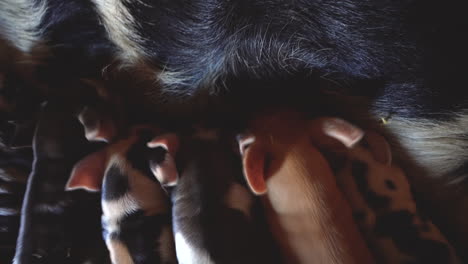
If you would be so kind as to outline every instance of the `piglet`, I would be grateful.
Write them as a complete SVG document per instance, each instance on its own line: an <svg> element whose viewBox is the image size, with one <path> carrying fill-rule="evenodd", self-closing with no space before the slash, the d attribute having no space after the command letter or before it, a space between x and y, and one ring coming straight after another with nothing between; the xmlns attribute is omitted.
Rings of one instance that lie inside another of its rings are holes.
<svg viewBox="0 0 468 264"><path fill-rule="evenodd" d="M85 109L80 116L80 120L85 124L86 137L90 140L99 140L112 142L104 148L86 157L76 164L67 183L67 189L70 190L82 188L92 192L101 191L103 236L109 249L112 262L116 264L177 263L175 252L171 223L170 202L168 197L152 174L148 161L150 156L155 157L164 155L165 151L160 148L150 148L145 145L151 140L157 130L147 127L134 127L126 136L115 139L116 131L111 120L106 119L96 120L98 116L89 109Z"/></svg>
<svg viewBox="0 0 468 264"><path fill-rule="evenodd" d="M341 149L329 145L324 141L317 141L317 145L324 151L330 153L331 161L338 165L335 167L337 182L352 207L356 221L379 263L461 263L454 249L436 226L426 217L420 211L412 194L410 185L404 171L392 162L392 156L390 146L382 136L372 131L366 131L365 137L357 144L351 148Z"/></svg>
<svg viewBox="0 0 468 264"><path fill-rule="evenodd" d="M323 129L328 130L329 134L350 146L356 143L362 136L362 131L340 119L332 118L324 118L308 121L298 113L294 112L284 111L258 117L250 124L248 133L241 134L238 138L243 158L244 174L248 184L254 193L261 196L272 232L279 243L286 263L373 263L373 258L354 221L350 206L343 196L336 183L333 173L327 161L312 142L311 137L317 137Z"/></svg>
<svg viewBox="0 0 468 264"><path fill-rule="evenodd" d="M179 262L184 264L197 263L221 263L226 264L233 263L280 263L280 256L271 236L266 228L259 200L250 193L243 179L240 158L237 152L232 147L218 132L200 129L196 134L191 132L187 135L165 134L155 138L148 145L152 147L163 146L167 151L164 164L176 164L177 168L170 166L152 166L152 170L164 186L170 187L173 206L173 227L175 238L177 255Z"/></svg>
<svg viewBox="0 0 468 264"><path fill-rule="evenodd" d="M76 112L80 106L59 101L48 101L42 105L33 139L33 148L34 160L31 174L28 179L21 215L21 221L14 260L14 264L47 263L107 263L108 259L104 242L98 235L100 210L97 205L99 201L97 196L83 192L68 193L63 190L73 166L76 162L94 149L84 137L82 128L76 117Z"/></svg>

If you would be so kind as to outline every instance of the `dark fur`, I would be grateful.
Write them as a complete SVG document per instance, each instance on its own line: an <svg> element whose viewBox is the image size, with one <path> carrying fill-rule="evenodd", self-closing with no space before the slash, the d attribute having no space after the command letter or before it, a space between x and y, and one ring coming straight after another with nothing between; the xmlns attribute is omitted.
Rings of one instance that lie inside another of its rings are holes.
<svg viewBox="0 0 468 264"><path fill-rule="evenodd" d="M150 0L124 2L115 0L113 4L120 4L134 18L133 35L123 37L137 44L138 59L145 62L145 73L149 64L155 70L153 76L157 80L159 69L163 70L160 91L154 86L150 88L157 102L161 102L160 95L166 100L177 100L181 98L192 98L199 94L222 94L226 91L243 91L242 94L263 96L264 92L254 93L255 89L271 92L276 90L282 96L286 85L295 90L294 94L307 92L300 89L317 90L323 87L318 80L352 92L376 97L375 108L383 112L393 112L405 116L435 116L466 107L466 91L457 87L466 81L462 69L468 55L465 47L468 43L463 36L468 24L463 18L464 7L460 1L452 1L442 6L436 1L413 0L409 1L356 1L352 0L334 1L289 1L267 0L227 2L223 0L195 1L176 0L172 1ZM47 9L39 26L42 43L36 44L50 47L52 55L40 72L49 82L53 79L63 80L69 77L99 76L104 66L113 63L112 56L123 53L121 45L114 39L108 39L108 33L112 36L112 29L107 26L107 33L100 22L114 23L103 18L100 8L87 1L54 1L47 1ZM171 75L172 82L163 76ZM294 86L287 84L296 79ZM39 4L45 0L35 0Z"/></svg>
<svg viewBox="0 0 468 264"><path fill-rule="evenodd" d="M74 109L59 103L48 102L42 109L33 140L34 157L33 170L29 178L22 210L20 232L18 238L14 263L34 263L38 262L55 263L68 263L72 256L74 261L82 261L88 259L97 263L105 263L106 255L105 246L99 235L100 224L99 197L79 192L71 193L65 193L65 185L75 162L91 150L89 145L83 135L82 128L74 115Z"/></svg>
<svg viewBox="0 0 468 264"><path fill-rule="evenodd" d="M32 157L32 152L31 148L14 149L0 149L0 263L10 263L15 250L16 239L18 234L20 214L23 195L25 191L27 178L31 169Z"/></svg>
<svg viewBox="0 0 468 264"><path fill-rule="evenodd" d="M268 0L246 1L201 0L193 1L176 0L172 1L146 0L124 5L137 22L134 33L142 40L136 41L142 48L138 52L155 65L174 75L173 81L161 81L163 88L169 98L191 97L202 91L215 94L221 91L242 89L246 95L262 86L270 91L280 89L282 95L288 80L303 79L302 87L288 87L298 91L302 88L315 89L317 79L330 80L351 91L376 95L379 99L378 107L407 116L414 116L438 114L442 111L460 109L466 101L466 92L455 87L467 81L461 71L468 56L465 47L468 43L462 36L468 27L468 22L463 19L461 3L454 1L441 6L435 1L317 1L288 1ZM372 84L369 92L362 88L370 80L379 81Z"/></svg>
<svg viewBox="0 0 468 264"><path fill-rule="evenodd" d="M94 5L90 1L70 0L72 1L50 0L31 0L39 3L46 2L47 10L38 29L42 31L42 43L39 45L45 45L49 51L50 55L45 59L37 71L37 78L48 83L56 83L60 84L67 83L70 78L99 77L102 69L111 58L113 47L111 43L106 39L106 35L102 26L94 10Z"/></svg>

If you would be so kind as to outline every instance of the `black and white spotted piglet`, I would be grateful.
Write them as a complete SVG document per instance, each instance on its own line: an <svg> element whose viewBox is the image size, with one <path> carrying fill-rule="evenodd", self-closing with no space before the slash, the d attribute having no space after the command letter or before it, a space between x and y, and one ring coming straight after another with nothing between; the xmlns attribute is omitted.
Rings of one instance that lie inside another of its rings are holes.
<svg viewBox="0 0 468 264"><path fill-rule="evenodd" d="M385 138L372 131L367 131L360 144L340 152L322 144L325 150L335 152L335 158L331 162L335 164L337 182L350 203L357 223L367 241L369 246L379 263L461 263L454 249L441 232L431 221L421 213L412 194L410 185L404 171L393 163L390 147Z"/></svg>
<svg viewBox="0 0 468 264"><path fill-rule="evenodd" d="M83 188L92 191L102 191L101 195L103 235L110 253L112 262L120 264L145 263L177 263L175 254L172 230L169 198L151 172L147 157L165 153L160 148L156 149L149 148L145 145L152 137L154 131L147 128L134 128L126 138L116 140L103 149L84 158L75 167L67 185L68 189ZM111 141L114 134L107 130L113 126L102 123L96 127L87 127L87 138L91 140L97 139Z"/></svg>
<svg viewBox="0 0 468 264"><path fill-rule="evenodd" d="M154 163L151 169L163 185L171 186L171 195L173 206L173 226L177 255L179 262L184 264L195 263L245 263L279 263L280 258L271 237L266 228L259 202L248 190L243 179L240 157L234 152L230 145L215 133L202 133L183 137L175 134L165 134L158 137L148 144L152 147L162 146L168 150L163 163ZM174 159L177 168L173 167Z"/></svg>

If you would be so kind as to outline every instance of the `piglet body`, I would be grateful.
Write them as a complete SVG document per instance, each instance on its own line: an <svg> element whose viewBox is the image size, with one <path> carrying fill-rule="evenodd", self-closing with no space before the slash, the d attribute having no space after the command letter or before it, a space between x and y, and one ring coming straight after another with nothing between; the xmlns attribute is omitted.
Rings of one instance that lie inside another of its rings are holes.
<svg viewBox="0 0 468 264"><path fill-rule="evenodd" d="M151 172L148 160L149 155L158 150L148 148L146 144L150 139L153 131L142 128L133 130L128 137L116 141L100 151L88 156L77 164L67 185L68 189L83 188L93 191L98 191L102 186L101 201L103 213L102 217L103 235L110 253L112 263L121 264L132 264L177 263L175 254L171 223L171 218L169 198Z"/></svg>
<svg viewBox="0 0 468 264"><path fill-rule="evenodd" d="M99 236L99 197L88 193L80 192L66 193L64 188L73 165L77 161L93 149L83 136L81 127L75 116L75 108L64 103L55 101L49 101L42 106L33 141L34 159L32 171L28 179L27 187L22 208L21 223L14 260L14 264L31 263L78 263L82 262L95 263L107 263L108 259L104 243ZM82 217L86 211L86 217Z"/></svg>
<svg viewBox="0 0 468 264"><path fill-rule="evenodd" d="M240 137L240 143L244 164L244 173L251 188L254 192L262 196L262 200L265 206L271 230L280 244L286 263L372 263L372 257L353 220L351 209L344 199L335 182L333 173L326 160L312 143L310 137L321 124L310 123L295 113L283 113L258 119L252 123L249 133ZM355 139L350 138L350 144L359 138L359 133L355 133Z"/></svg>
<svg viewBox="0 0 468 264"><path fill-rule="evenodd" d="M362 143L340 153L334 153L337 157L341 155L341 167L337 168L336 178L339 185L350 203L359 227L379 263L386 263L390 264L397 263L461 263L454 249L437 227L432 223L430 219L422 214L412 194L410 184L403 170L391 161L391 153L390 146L383 137L373 131L367 131Z"/></svg>
<svg viewBox="0 0 468 264"><path fill-rule="evenodd" d="M196 137L182 138L177 151L173 153L179 174L176 186L172 189L173 215L173 226L176 244L176 251L179 262L184 264L197 263L279 263L280 258L270 235L262 222L263 218L259 202L250 192L243 179L240 160L238 156L229 144L224 144L218 138Z"/></svg>
<svg viewBox="0 0 468 264"><path fill-rule="evenodd" d="M270 222L278 241L283 244L283 248L290 248L285 252L289 263L310 263L309 259L314 263L352 263L352 252L349 246L356 241L344 240L350 235L355 238L353 232L346 234L355 227L350 226L348 220L351 213L335 189L332 174L328 173L329 169L327 163L322 160L320 156L309 149L299 147L291 149L282 166L267 182L268 193L263 200L267 207ZM319 177L305 177L314 171L314 175ZM300 176L302 177L291 177L291 175Z"/></svg>

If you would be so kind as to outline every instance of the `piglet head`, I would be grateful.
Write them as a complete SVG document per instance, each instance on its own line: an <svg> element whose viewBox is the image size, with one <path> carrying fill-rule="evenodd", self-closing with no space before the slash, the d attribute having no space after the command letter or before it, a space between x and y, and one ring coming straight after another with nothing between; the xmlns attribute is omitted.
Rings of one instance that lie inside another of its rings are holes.
<svg viewBox="0 0 468 264"><path fill-rule="evenodd" d="M66 190L83 189L90 191L100 191L107 163L109 158L108 147L89 155L84 158L77 163L72 170L71 175L66 186ZM85 106L78 115L78 119L84 127L86 139L90 141L101 141L109 143L116 138L116 126L114 121L108 114L93 107Z"/></svg>
<svg viewBox="0 0 468 264"><path fill-rule="evenodd" d="M363 138L363 131L346 121L338 118L330 117L324 117L311 120L307 120L294 113L280 113L280 118L270 117L257 119L251 126L249 132L238 136L238 141L243 163L244 175L251 190L257 195L261 195L267 193L267 186L266 181L269 174L274 173L274 167L280 166L279 163L281 163L290 150L296 146L322 149L324 148L338 151L352 147ZM321 155L319 151L313 151L309 152Z"/></svg>
<svg viewBox="0 0 468 264"><path fill-rule="evenodd" d="M104 175L112 157L119 156L125 160L127 151L134 145L142 140L146 140L148 133L153 134L160 134L152 139L145 143L147 150L143 149L138 152L138 159L148 161L148 165L154 175L163 186L174 186L177 182L178 176L176 166L173 158L178 148L178 139L176 135L171 133L161 134L160 133L159 129L149 126L135 126L122 138L116 140L117 136L115 122L108 116L92 108L86 107L79 115L79 119L84 126L87 139L91 141L103 141L112 143L103 149L89 155L76 164L66 187L68 190L79 189L83 189L91 191L100 191Z"/></svg>
<svg viewBox="0 0 468 264"><path fill-rule="evenodd" d="M77 163L72 170L71 175L66 185L66 190L84 189L90 191L100 191L107 163L109 158L108 147L101 150L88 155ZM79 113L78 118L82 125L84 126L86 138L90 141L99 141L110 142L116 137L116 130L113 121L109 117L93 108L87 106Z"/></svg>

